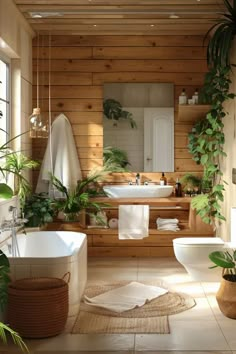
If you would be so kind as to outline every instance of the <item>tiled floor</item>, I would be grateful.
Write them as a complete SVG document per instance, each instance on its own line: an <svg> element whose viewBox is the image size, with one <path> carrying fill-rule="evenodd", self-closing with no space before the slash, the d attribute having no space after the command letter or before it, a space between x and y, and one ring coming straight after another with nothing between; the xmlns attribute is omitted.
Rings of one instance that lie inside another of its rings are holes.
<svg viewBox="0 0 236 354"><path fill-rule="evenodd" d="M106 354L132 354L136 353L143 354L169 354L236 354L236 321L224 317L219 310L215 298L215 294L219 286L219 283L200 283L192 282L185 270L173 258L153 258L149 259L121 258L117 259L105 258L98 258L94 259L89 259L88 270L88 282L91 284L101 280L107 281L130 280L143 281L161 279L172 289L190 294L195 298L197 304L194 308L176 315L169 316L171 334L154 334L90 335L71 335L70 330L71 326L74 322L75 318L69 318L65 333L49 339L26 341L32 353L43 354L49 353L66 354L84 353L90 354L99 352ZM2 346L0 349L0 353L20 353L11 345L7 348Z"/></svg>

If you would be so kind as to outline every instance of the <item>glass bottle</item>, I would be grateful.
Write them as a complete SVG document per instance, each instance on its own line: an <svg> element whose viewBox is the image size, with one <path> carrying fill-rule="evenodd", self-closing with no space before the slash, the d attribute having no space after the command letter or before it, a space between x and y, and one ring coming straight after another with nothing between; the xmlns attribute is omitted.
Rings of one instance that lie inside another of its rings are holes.
<svg viewBox="0 0 236 354"><path fill-rule="evenodd" d="M195 104L198 104L198 89L196 88L193 97L192 95L192 99L193 99Z"/></svg>
<svg viewBox="0 0 236 354"><path fill-rule="evenodd" d="M175 190L175 196L178 197L182 197L182 188L181 183L180 183L178 178L176 179Z"/></svg>
<svg viewBox="0 0 236 354"><path fill-rule="evenodd" d="M185 88L183 88L181 93L179 97L179 103L180 105L184 105L187 104L187 96L185 90Z"/></svg>
<svg viewBox="0 0 236 354"><path fill-rule="evenodd" d="M160 185L167 185L167 178L165 176L164 172L162 172L162 175L160 179Z"/></svg>

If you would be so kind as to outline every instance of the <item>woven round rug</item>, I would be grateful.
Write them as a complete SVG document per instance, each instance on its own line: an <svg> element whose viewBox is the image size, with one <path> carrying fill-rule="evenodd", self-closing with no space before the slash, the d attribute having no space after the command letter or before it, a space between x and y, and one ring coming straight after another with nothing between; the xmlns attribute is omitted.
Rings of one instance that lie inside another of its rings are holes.
<svg viewBox="0 0 236 354"><path fill-rule="evenodd" d="M120 313L113 312L105 309L88 305L81 301L78 315L72 328L71 333L76 334L80 333L87 334L125 334L138 333L142 334L147 333L166 334L170 333L168 315L175 314L189 309L195 305L195 300L187 294L179 293L170 291L166 294L154 299L142 306ZM129 281L121 281L123 282L107 283L101 282L95 285L86 286L85 295L91 298L98 295L113 289L129 284ZM162 281L160 280L153 282L141 282L142 284L149 285L160 286L165 288Z"/></svg>
<svg viewBox="0 0 236 354"><path fill-rule="evenodd" d="M103 308L92 306L86 304L82 301L80 305L80 310L91 313L103 315L107 316L129 318L146 318L162 316L166 316L176 314L182 312L195 306L195 300L190 296L186 294L182 293L169 291L169 292L150 301L140 307L137 307L131 310L125 311L121 313L114 312ZM110 283L108 284L104 283L88 286L85 290L84 294L90 298L94 297L101 294L119 287L126 285L130 283L129 281L124 281L120 282ZM140 283L148 285L160 286L160 282L140 282Z"/></svg>

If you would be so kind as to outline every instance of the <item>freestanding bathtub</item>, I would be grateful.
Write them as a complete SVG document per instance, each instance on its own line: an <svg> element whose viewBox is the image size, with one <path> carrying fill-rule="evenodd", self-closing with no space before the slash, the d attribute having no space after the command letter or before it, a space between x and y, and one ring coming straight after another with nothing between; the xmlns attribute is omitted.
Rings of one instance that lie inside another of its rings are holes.
<svg viewBox="0 0 236 354"><path fill-rule="evenodd" d="M87 281L87 239L86 234L77 232L63 231L37 231L17 235L18 245L19 245L20 257L12 257L11 250L11 240L6 243L2 249L9 259L11 268L11 276L13 280L29 277L51 277L62 278L68 271L70 275L69 288L69 316L76 315L79 308L79 304ZM68 282L68 273L64 280Z"/></svg>

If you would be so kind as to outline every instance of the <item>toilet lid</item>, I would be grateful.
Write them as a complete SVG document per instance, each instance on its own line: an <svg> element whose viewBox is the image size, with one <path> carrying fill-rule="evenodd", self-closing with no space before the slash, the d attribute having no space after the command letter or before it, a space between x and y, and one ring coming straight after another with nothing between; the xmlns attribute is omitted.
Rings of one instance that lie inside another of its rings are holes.
<svg viewBox="0 0 236 354"><path fill-rule="evenodd" d="M217 245L221 244L224 245L224 241L221 238L217 237L187 237L185 238L177 238L173 240L174 245L175 244L188 245L196 245L200 246L211 245Z"/></svg>

